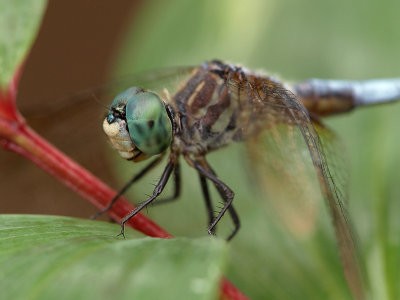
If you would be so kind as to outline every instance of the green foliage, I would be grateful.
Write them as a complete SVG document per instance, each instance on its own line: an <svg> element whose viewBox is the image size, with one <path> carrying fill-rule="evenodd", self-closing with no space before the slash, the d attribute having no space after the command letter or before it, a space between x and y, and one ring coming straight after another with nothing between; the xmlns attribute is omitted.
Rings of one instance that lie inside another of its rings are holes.
<svg viewBox="0 0 400 300"><path fill-rule="evenodd" d="M39 27L42 15L46 2L45 0L30 0L32 1L20 0L11 1L5 0L0 0L0 71L0 89L3 89L9 82L16 69L22 62L30 48Z"/></svg>
<svg viewBox="0 0 400 300"><path fill-rule="evenodd" d="M143 238L125 239L115 236L119 229L119 225L102 222L61 217L33 215L0 215L0 298L5 299L152 299L215 299L219 291L219 282L225 254L225 243L211 238L193 239L159 239ZM130 237L139 235L128 229L126 234Z"/></svg>

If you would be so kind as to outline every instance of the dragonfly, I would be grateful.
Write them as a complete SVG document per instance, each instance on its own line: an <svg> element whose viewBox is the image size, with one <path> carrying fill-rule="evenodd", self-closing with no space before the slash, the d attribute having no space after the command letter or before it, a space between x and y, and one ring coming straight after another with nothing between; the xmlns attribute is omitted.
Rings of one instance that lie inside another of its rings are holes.
<svg viewBox="0 0 400 300"><path fill-rule="evenodd" d="M318 182L330 214L346 278L351 289L358 299L363 298L362 278L357 255L357 249L352 228L345 207L345 193L332 146L333 133L321 122L320 117L341 113L362 106L394 101L400 98L400 79L388 79L364 81L350 81L314 79L289 86L270 76L249 71L242 67L213 60L194 67L187 67L146 74L130 80L130 86L118 94L107 108L107 112L103 122L103 129L112 145L123 159L134 162L152 160L124 186L105 208L97 213L96 217L108 211L118 199L130 187L167 157L167 162L151 196L139 205L121 221L121 234L124 235L125 223L150 204L177 199L180 195L181 185L180 158L197 171L208 216L208 234L215 235L215 228L227 211L235 227L226 239L230 240L238 233L240 226L239 214L234 207L234 189L230 187L220 178L206 159L207 154L236 142L246 141L249 146L249 153L260 176L267 165L278 178L284 178L289 183L305 183L297 175L287 171L288 169L302 172L300 152L305 149L311 161L312 171ZM223 202L223 206L215 216L208 185L209 181L215 186ZM174 177L174 191L171 197L158 199L171 177ZM269 147L264 148L259 145L266 141Z"/></svg>

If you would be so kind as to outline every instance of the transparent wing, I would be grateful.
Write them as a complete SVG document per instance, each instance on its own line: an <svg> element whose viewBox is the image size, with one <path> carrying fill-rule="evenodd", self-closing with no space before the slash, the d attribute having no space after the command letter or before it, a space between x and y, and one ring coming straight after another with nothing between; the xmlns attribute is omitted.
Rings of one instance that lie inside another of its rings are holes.
<svg viewBox="0 0 400 300"><path fill-rule="evenodd" d="M249 154L256 176L260 179L263 190L280 213L281 218L290 230L298 235L303 235L312 230L318 211L318 192L314 187L319 186L330 213L346 278L353 293L359 299L363 298L363 292L362 279L356 246L353 236L351 227L344 204L345 193L343 187L346 177L346 172L332 171L342 167L341 161L336 155L334 135L326 127L312 122L307 111L290 92L270 80L262 81L258 78L250 76L244 80L231 81L230 86L231 93L248 96L242 103L242 113L251 117L238 123L248 128Z"/></svg>
<svg viewBox="0 0 400 300"><path fill-rule="evenodd" d="M31 99L23 105L22 110L24 111L24 115L30 118L38 118L59 112L70 107L79 111L78 105L85 105L87 104L91 107L99 106L103 110L107 108L111 103L112 99L118 94L129 87L136 86L144 88L160 93L165 89L171 90L171 92L175 91L178 87L180 83L189 77L195 67L178 67L176 68L169 68L144 72L126 76L101 84L95 87L90 87L84 90L78 91L57 99L51 99L47 100L41 99Z"/></svg>
<svg viewBox="0 0 400 300"><path fill-rule="evenodd" d="M299 109L297 110L291 109L291 114L302 134L307 145L318 179L322 193L327 201L328 208L331 215L339 248L339 252L341 257L344 269L345 275L351 289L357 298L363 298L363 294L362 281L356 246L346 210L342 199L344 194L334 180L333 174L328 166L328 161L323 148L322 143L313 125L308 117L308 113L300 105L296 105Z"/></svg>
<svg viewBox="0 0 400 300"><path fill-rule="evenodd" d="M132 86L138 86L152 90L162 95L164 89L171 89L171 95L181 81L190 76L193 67L181 67L145 72L117 79L98 86L89 88L58 99L21 99L19 103L22 114L33 128L67 154L101 178L112 185L115 177L112 173L108 150L112 148L107 146L107 139L104 134L102 128L103 119L114 97L125 89Z"/></svg>

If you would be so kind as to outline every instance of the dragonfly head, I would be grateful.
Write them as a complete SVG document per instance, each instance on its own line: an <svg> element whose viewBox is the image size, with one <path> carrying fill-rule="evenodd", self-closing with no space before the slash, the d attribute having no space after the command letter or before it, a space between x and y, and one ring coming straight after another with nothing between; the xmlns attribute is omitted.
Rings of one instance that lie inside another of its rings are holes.
<svg viewBox="0 0 400 300"><path fill-rule="evenodd" d="M165 151L171 143L172 135L172 124L167 112L165 104L157 94L145 90L137 87L131 87L115 97L107 114L103 123L103 129L109 138L112 144L119 152L123 158L130 159L136 162L143 160L153 155L159 154Z"/></svg>

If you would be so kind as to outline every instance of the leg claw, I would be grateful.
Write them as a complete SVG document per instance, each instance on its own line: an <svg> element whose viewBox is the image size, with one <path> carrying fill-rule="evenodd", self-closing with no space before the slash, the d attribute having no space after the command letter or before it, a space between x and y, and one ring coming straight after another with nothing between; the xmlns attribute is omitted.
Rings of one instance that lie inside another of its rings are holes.
<svg viewBox="0 0 400 300"><path fill-rule="evenodd" d="M126 238L124 232L124 227L125 225L124 224L120 226L123 228L121 228L121 232L117 235L117 237L121 236L125 239Z"/></svg>

